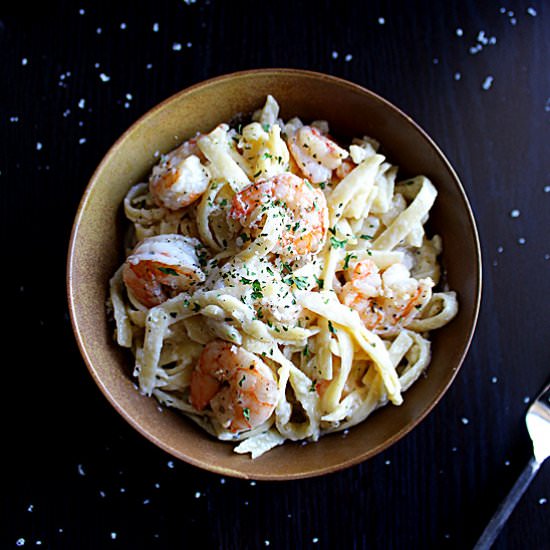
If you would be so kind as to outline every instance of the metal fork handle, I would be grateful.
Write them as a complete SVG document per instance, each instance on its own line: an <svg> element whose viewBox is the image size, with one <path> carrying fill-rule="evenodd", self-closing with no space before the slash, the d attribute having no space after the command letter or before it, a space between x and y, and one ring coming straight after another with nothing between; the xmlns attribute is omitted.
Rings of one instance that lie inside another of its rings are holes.
<svg viewBox="0 0 550 550"><path fill-rule="evenodd" d="M501 503L478 540L473 550L486 550L490 549L513 510L540 468L540 464L533 456L529 461L505 499Z"/></svg>

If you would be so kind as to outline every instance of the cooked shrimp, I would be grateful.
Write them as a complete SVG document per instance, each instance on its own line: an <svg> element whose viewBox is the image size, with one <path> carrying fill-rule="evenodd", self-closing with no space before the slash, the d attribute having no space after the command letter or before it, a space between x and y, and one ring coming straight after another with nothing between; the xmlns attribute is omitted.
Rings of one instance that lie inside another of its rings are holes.
<svg viewBox="0 0 550 550"><path fill-rule="evenodd" d="M238 219L243 226L250 228L252 236L256 237L261 231L261 222L264 217L265 209L270 205L282 207L289 216L285 224L285 229L279 243L274 251L287 256L297 255L301 256L319 251L324 244L328 223L328 211L325 197L321 190L315 188L308 182L290 172L286 172L267 179L258 180L234 196L230 216L234 219Z"/></svg>
<svg viewBox="0 0 550 550"><path fill-rule="evenodd" d="M210 176L208 169L200 162L205 159L197 144L197 138L192 138L162 157L160 163L153 168L149 183L150 192L157 205L174 211L187 206L197 200L206 190Z"/></svg>
<svg viewBox="0 0 550 550"><path fill-rule="evenodd" d="M431 290L433 283L430 278L418 280L410 277L409 270L402 264L394 264L380 272L374 262L370 260L363 260L358 262L352 270L350 279L343 287L339 296L342 303L356 310L367 328L380 335L394 335L403 327L407 326L431 298Z"/></svg>
<svg viewBox="0 0 550 550"><path fill-rule="evenodd" d="M205 276L200 267L202 244L196 239L176 234L163 234L143 239L135 248L127 259L123 271L123 279L127 287L138 301L147 307L153 307L182 292L190 289L195 283L204 281Z"/></svg>
<svg viewBox="0 0 550 550"><path fill-rule="evenodd" d="M310 126L302 126L295 131L292 135L288 136L288 143L290 151L296 163L304 176L314 183L319 183L331 180L332 171L340 166L343 159L347 158L349 154L346 150L340 147L333 141L321 133L317 128Z"/></svg>
<svg viewBox="0 0 550 550"><path fill-rule="evenodd" d="M194 408L201 411L210 405L215 418L223 428L235 433L255 428L267 421L273 413L278 401L278 388L273 372L263 360L243 348L221 340L214 340L206 345L192 374L190 388L190 401Z"/></svg>

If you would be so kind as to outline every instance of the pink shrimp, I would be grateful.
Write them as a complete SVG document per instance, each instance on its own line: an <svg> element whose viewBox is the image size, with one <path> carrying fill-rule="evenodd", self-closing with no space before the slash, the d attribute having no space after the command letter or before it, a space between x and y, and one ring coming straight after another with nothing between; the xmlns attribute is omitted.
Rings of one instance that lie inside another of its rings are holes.
<svg viewBox="0 0 550 550"><path fill-rule="evenodd" d="M148 237L139 243L127 259L123 269L123 279L128 289L139 302L149 308L153 307L182 292L189 289L196 283L204 280L205 276L200 267L199 251L202 247L201 243L196 239L176 234L163 234L158 236Z"/></svg>
<svg viewBox="0 0 550 550"><path fill-rule="evenodd" d="M233 219L239 220L242 225L250 229L252 236L256 237L261 231L261 222L264 217L264 211L271 205L283 208L290 218L288 222L275 252L288 256L297 255L301 256L320 251L325 241L328 223L328 212L326 200L322 191L301 178L289 172L285 172L267 179L258 180L238 193L233 199L230 215Z"/></svg>
<svg viewBox="0 0 550 550"><path fill-rule="evenodd" d="M198 199L205 191L209 182L210 175L208 169L200 162L206 160L197 144L198 136L187 141L167 154L162 156L160 163L153 168L149 183L149 189L155 203L159 206L173 210L177 210L186 207Z"/></svg>
<svg viewBox="0 0 550 550"><path fill-rule="evenodd" d="M343 286L339 297L341 302L357 311L366 327L379 335L395 335L401 328L406 326L418 315L418 311L430 300L433 283L430 279L422 279L418 281L410 276L408 269L403 264L394 264L384 270L380 271L372 260L363 260L358 262L351 271L350 280Z"/></svg>
<svg viewBox="0 0 550 550"><path fill-rule="evenodd" d="M273 373L269 366L258 357L243 348L221 340L214 340L206 345L192 374L190 388L190 402L196 410L201 411L210 406L216 419L223 428L235 433L255 428L267 421L273 413L278 401L278 387Z"/></svg>
<svg viewBox="0 0 550 550"><path fill-rule="evenodd" d="M319 183L331 180L332 171L340 166L343 159L347 158L349 154L346 150L338 146L335 142L324 135L317 128L310 126L302 126L296 130L294 134L288 137L288 143L290 151L297 165L302 173L313 183Z"/></svg>

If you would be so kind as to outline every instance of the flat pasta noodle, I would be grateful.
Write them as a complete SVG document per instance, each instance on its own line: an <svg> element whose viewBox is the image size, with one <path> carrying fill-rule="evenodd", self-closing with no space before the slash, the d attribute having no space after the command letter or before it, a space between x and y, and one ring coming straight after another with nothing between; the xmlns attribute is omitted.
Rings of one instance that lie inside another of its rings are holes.
<svg viewBox="0 0 550 550"><path fill-rule="evenodd" d="M402 404L405 392L428 372L431 355L429 332L447 325L459 312L458 296L451 290L433 290L443 274L438 258L444 247L438 234L428 238L426 224L438 191L425 175L398 181L399 168L379 152L379 143L365 135L346 146L332 141L327 121L280 120L278 103L271 95L247 124L220 124L209 133L197 135L162 157L148 182L131 185L123 205L129 228L125 244L126 259L109 280L108 310L114 324L115 343L131 350L135 358L133 373L143 394L181 412L215 438L233 443L235 452L258 457L286 441L316 441L323 435L347 429L364 421L377 407ZM169 193L170 200L163 202L162 193ZM183 192L185 200L173 202Z"/></svg>

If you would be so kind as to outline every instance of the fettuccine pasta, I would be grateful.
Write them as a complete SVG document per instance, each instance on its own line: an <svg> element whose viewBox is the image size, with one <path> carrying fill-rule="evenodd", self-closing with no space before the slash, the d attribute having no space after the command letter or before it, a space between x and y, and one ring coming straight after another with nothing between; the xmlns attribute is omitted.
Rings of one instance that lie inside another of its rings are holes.
<svg viewBox="0 0 550 550"><path fill-rule="evenodd" d="M111 278L109 306L114 321L116 343L131 350L135 359L133 371L142 393L184 413L214 437L235 443L235 451L257 457L287 440L316 441L321 435L347 429L365 420L378 406L402 404L404 392L424 373L430 361L429 332L448 323L458 312L456 293L440 289L441 271L437 258L443 249L440 236L428 236L424 229L438 192L429 178L398 179L398 168L379 152L379 143L368 137L355 138L347 147L331 138L327 121L280 120L277 101L271 95L247 124L221 124L207 134L198 134L161 158L146 181L130 188L122 206L130 227L125 245L126 260Z"/></svg>

